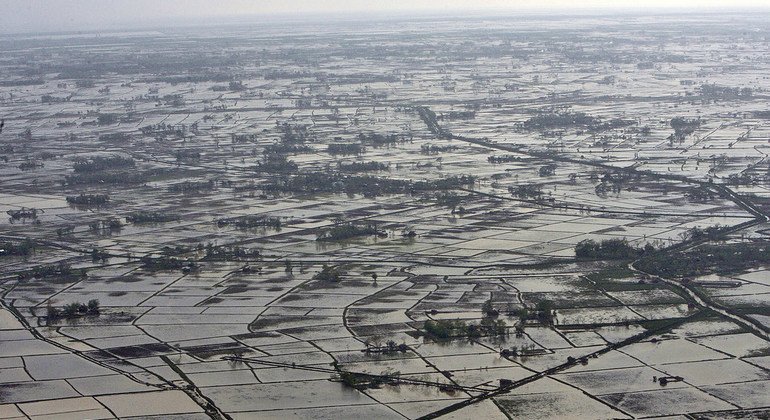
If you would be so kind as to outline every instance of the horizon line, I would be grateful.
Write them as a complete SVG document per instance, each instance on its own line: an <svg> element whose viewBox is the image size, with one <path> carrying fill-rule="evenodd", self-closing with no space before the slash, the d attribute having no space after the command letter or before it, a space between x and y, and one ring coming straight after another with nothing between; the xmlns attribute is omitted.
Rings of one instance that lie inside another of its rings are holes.
<svg viewBox="0 0 770 420"><path fill-rule="evenodd" d="M448 10L415 9L403 10L341 11L321 12L316 11L295 13L289 12L218 14L209 16L190 16L178 15L146 20L129 19L117 22L105 22L105 26L94 25L81 29L73 29L18 31L0 31L3 37L66 35L75 34L92 34L97 35L101 32L121 32L144 31L163 29L179 29L204 26L211 27L253 23L255 20L267 18L278 19L282 22L319 23L359 22L364 21L376 22L396 19L406 21L436 18L451 19L470 19L491 18L500 19L518 17L543 17L558 18L577 17L642 16L722 15L726 12L731 15L760 11L770 11L770 5L762 5L731 7L723 5L701 6L639 6L635 7L621 6L544 7L506 8L460 8Z"/></svg>

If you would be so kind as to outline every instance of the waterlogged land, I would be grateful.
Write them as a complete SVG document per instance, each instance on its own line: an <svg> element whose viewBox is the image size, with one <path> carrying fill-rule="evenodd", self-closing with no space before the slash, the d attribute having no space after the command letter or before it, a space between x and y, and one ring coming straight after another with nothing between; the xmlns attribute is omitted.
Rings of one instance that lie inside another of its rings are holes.
<svg viewBox="0 0 770 420"><path fill-rule="evenodd" d="M759 16L438 19L357 23L228 26L127 33L4 37L0 62L0 212L0 417L5 418L422 418L637 418L684 415L694 418L760 418L770 413L770 262L768 185L770 128L769 25Z"/></svg>

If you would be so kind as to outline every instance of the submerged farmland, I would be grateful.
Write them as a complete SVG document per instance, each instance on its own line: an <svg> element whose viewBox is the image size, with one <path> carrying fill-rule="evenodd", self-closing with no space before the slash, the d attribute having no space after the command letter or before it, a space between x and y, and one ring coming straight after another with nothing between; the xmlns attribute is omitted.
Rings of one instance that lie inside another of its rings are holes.
<svg viewBox="0 0 770 420"><path fill-rule="evenodd" d="M770 27L760 16L663 16L541 17L391 20L334 25L296 24L290 34L278 24L211 26L128 33L0 37L0 119L0 346L0 417L153 418L640 418L660 416L763 418L770 413L770 254L768 52Z"/></svg>

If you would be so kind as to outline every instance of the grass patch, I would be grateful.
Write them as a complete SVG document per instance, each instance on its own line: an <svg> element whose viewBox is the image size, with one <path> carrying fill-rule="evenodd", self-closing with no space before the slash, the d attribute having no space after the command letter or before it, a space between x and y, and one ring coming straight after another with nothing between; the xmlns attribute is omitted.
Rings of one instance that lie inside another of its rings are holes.
<svg viewBox="0 0 770 420"><path fill-rule="evenodd" d="M659 283L652 283L648 281L641 282L637 274L625 265L616 265L585 275L591 287L600 289L611 292L649 290L653 289L664 288L666 285ZM628 281L618 281L623 279L635 279Z"/></svg>

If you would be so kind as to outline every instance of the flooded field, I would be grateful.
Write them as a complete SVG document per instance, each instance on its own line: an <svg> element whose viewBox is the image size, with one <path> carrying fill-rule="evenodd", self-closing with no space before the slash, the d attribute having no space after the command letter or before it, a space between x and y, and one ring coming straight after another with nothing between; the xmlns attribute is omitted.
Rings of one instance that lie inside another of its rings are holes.
<svg viewBox="0 0 770 420"><path fill-rule="evenodd" d="M437 18L296 24L290 32L276 23L212 25L145 32L0 37L0 212L0 418L149 418L153 419L388 418L766 418L770 413L770 160L770 61L770 25L762 15L671 16Z"/></svg>

